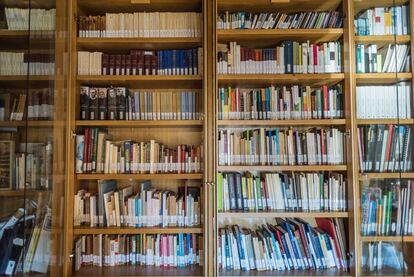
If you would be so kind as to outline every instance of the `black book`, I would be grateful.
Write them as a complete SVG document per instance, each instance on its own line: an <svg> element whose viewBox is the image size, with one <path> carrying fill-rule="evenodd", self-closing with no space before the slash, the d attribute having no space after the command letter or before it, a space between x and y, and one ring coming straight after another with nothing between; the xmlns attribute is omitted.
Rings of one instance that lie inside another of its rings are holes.
<svg viewBox="0 0 414 277"><path fill-rule="evenodd" d="M377 137L375 145L375 150L373 151L375 154L374 158L375 164L374 170L376 171L380 171L381 163L381 157L383 149L383 140L387 138L384 138L384 134L385 126L383 125L378 125L377 133Z"/></svg>
<svg viewBox="0 0 414 277"><path fill-rule="evenodd" d="M237 210L235 186L234 175L233 173L228 173L227 172L226 177L228 184L228 188L230 200L230 210Z"/></svg>
<svg viewBox="0 0 414 277"><path fill-rule="evenodd" d="M81 120L85 120L89 119L89 87L87 86L81 86L80 89L80 118Z"/></svg>
<svg viewBox="0 0 414 277"><path fill-rule="evenodd" d="M243 198L242 189L241 178L241 174L239 173L235 173L233 174L235 181L235 186L236 202L237 210L243 210Z"/></svg>
<svg viewBox="0 0 414 277"><path fill-rule="evenodd" d="M98 110L99 114L98 119L101 120L106 120L107 118L107 111L108 113L107 104L107 88L98 88Z"/></svg>
<svg viewBox="0 0 414 277"><path fill-rule="evenodd" d="M89 119L92 120L96 120L98 117L98 89L96 88L89 88Z"/></svg>
<svg viewBox="0 0 414 277"><path fill-rule="evenodd" d="M125 91L128 90L124 87L117 87L116 90L116 97L117 115L117 119L121 120L125 120L126 119L125 115L126 111L126 96L127 92Z"/></svg>
<svg viewBox="0 0 414 277"><path fill-rule="evenodd" d="M112 88L112 87L108 89L107 98L108 106L107 104L108 110L108 119L111 120L116 120L117 118L117 105L116 92L115 88Z"/></svg>

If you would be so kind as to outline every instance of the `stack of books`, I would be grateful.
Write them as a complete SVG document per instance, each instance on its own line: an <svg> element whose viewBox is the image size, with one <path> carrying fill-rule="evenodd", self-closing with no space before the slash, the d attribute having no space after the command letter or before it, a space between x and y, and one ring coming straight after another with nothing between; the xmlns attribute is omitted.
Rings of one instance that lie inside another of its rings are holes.
<svg viewBox="0 0 414 277"><path fill-rule="evenodd" d="M261 13L239 12L234 12L232 13L227 11L218 15L217 20L217 29L313 29L336 28L342 28L343 16L337 11L307 12L294 13L290 14L280 13Z"/></svg>
<svg viewBox="0 0 414 277"><path fill-rule="evenodd" d="M56 9L48 9L50 10L42 9L38 9L32 8L28 9L18 8L4 8L7 25L8 30L22 31L29 30L30 25L30 31L51 31L55 30L56 18Z"/></svg>
<svg viewBox="0 0 414 277"><path fill-rule="evenodd" d="M219 88L218 95L218 120L225 120L232 119L237 120L277 120L310 119L337 118L343 117L343 92L341 84L330 87L325 85L320 88L302 87L295 85L291 87L272 87L256 89L244 89L228 87L224 88Z"/></svg>
<svg viewBox="0 0 414 277"><path fill-rule="evenodd" d="M344 139L344 133L338 129L334 128L319 128L307 130L297 129L270 129L260 128L258 129L228 129L220 130L218 134L219 165L312 165L335 164L342 164L345 162Z"/></svg>
<svg viewBox="0 0 414 277"><path fill-rule="evenodd" d="M0 62L2 65L0 68L0 76L21 75L25 75L30 74L31 76L44 75L54 75L55 66L54 59L54 55L44 54L33 54L14 52L0 52Z"/></svg>
<svg viewBox="0 0 414 277"><path fill-rule="evenodd" d="M198 120L202 118L201 107L202 100L201 94L194 91L170 91L162 90L158 91L134 90L130 90L125 87L107 87L109 88L98 87L80 86L80 119L83 120Z"/></svg>
<svg viewBox="0 0 414 277"><path fill-rule="evenodd" d="M258 49L243 47L234 42L230 42L228 46L224 44L218 45L218 53L217 68L219 74L286 74L299 73L303 74L310 73L338 73L342 71L342 47L340 42L335 41L316 44L305 42L284 41L280 46L269 48Z"/></svg>
<svg viewBox="0 0 414 277"><path fill-rule="evenodd" d="M291 211L315 211L319 212L338 211L346 211L346 179L342 174L334 173L294 173L290 174L276 173L264 173L257 176L249 172L243 174L227 172L228 173L218 173L217 182L217 206L219 212L237 211L252 212Z"/></svg>
<svg viewBox="0 0 414 277"><path fill-rule="evenodd" d="M178 145L175 147L169 147L161 143L152 140L145 142L136 142L132 140L114 141L110 139L110 135L104 130L96 128L85 128L84 133L76 136L76 173L134 174L141 173L194 173L201 172L202 150L203 146Z"/></svg>

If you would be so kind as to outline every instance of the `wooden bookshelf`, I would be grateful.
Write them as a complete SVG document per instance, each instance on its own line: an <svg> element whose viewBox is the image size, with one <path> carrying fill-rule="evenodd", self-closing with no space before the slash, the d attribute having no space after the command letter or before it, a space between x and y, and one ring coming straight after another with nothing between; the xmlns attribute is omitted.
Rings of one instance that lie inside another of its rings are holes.
<svg viewBox="0 0 414 277"><path fill-rule="evenodd" d="M364 237L366 236L361 236L361 240L364 242L374 242L379 241L394 242L398 243L399 242L403 243L404 242L414 242L414 237L412 236L370 236Z"/></svg>
<svg viewBox="0 0 414 277"><path fill-rule="evenodd" d="M239 219L260 218L283 218L290 217L311 218L327 217L332 218L345 218L349 217L348 212L218 212L218 218L220 219L235 218Z"/></svg>
<svg viewBox="0 0 414 277"><path fill-rule="evenodd" d="M138 128L138 127L145 128L153 127L154 128L165 128L172 127L170 128L179 127L203 127L203 120L76 120L76 126L86 126L84 127L91 126L100 127L125 128L129 128L133 127Z"/></svg>
<svg viewBox="0 0 414 277"><path fill-rule="evenodd" d="M276 172L283 171L305 172L320 171L347 171L347 165L324 165L294 166L267 166L263 165L263 166L258 165L248 166L240 166L236 165L232 166L219 166L217 167L218 171L224 172L231 171L278 171Z"/></svg>
<svg viewBox="0 0 414 277"><path fill-rule="evenodd" d="M364 125L383 124L399 124L403 125L404 124L408 125L410 124L414 124L414 119L358 119L357 122L358 125Z"/></svg>
<svg viewBox="0 0 414 277"><path fill-rule="evenodd" d="M80 277L87 277L110 276L121 276L123 277L130 276L190 276L194 277L203 276L203 268L198 266L191 266L183 268L165 267L146 266L130 265L124 265L126 266L106 267L86 266L82 267L80 271L74 272L73 276Z"/></svg>
<svg viewBox="0 0 414 277"><path fill-rule="evenodd" d="M398 43L396 44L404 44L409 43L411 39L409 35L399 35L395 36L391 35L371 35L369 36L355 36L355 40L354 38L355 43L366 44L370 44L372 43L381 45Z"/></svg>
<svg viewBox="0 0 414 277"><path fill-rule="evenodd" d="M412 77L412 73L356 73L356 80L359 85L368 84L393 84L402 81L411 81Z"/></svg>
<svg viewBox="0 0 414 277"><path fill-rule="evenodd" d="M122 51L128 51L132 49L179 49L194 48L198 47L202 45L202 38L77 38L77 44L78 50L83 50L94 51L98 49L103 52L112 51L115 49Z"/></svg>
<svg viewBox="0 0 414 277"><path fill-rule="evenodd" d="M245 271L237 270L235 271L225 270L219 269L219 276L261 276L266 277L289 276L294 276L307 277L312 276L312 277L335 276L348 277L354 276L347 272L335 269L319 270L302 270L280 271L255 271L257 270Z"/></svg>
<svg viewBox="0 0 414 277"><path fill-rule="evenodd" d="M229 126L244 126L242 127L251 126L338 126L345 125L346 123L345 119L313 119L309 120L218 120L218 126L222 127Z"/></svg>
<svg viewBox="0 0 414 277"><path fill-rule="evenodd" d="M153 174L77 174L77 179L80 180L113 180L111 179L118 180L188 180L192 179L195 180L199 180L203 179L203 174L196 173L182 174L175 173L167 174L155 173Z"/></svg>
<svg viewBox="0 0 414 277"><path fill-rule="evenodd" d="M204 233L202 227L175 227L177 228L169 227L163 227L165 228L157 227L144 227L140 228L124 227L112 227L102 228L80 227L74 227L74 235L91 235L104 234L111 235L122 234L174 234L183 233L200 234Z"/></svg>
<svg viewBox="0 0 414 277"><path fill-rule="evenodd" d="M359 179L363 180L366 179L414 179L414 173L412 172L400 172L402 173L396 172L386 172L382 173L361 173L359 177Z"/></svg>

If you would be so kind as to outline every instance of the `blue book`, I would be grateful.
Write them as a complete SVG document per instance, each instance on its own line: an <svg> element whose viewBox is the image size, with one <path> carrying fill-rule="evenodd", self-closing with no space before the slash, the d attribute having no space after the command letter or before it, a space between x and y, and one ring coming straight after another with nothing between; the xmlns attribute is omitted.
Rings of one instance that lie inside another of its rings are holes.
<svg viewBox="0 0 414 277"><path fill-rule="evenodd" d="M293 235L292 230L290 224L286 221L282 220L284 221L282 221L288 233L292 246L299 268L303 270L304 269L305 269L304 263L299 249L298 247L298 243L295 236Z"/></svg>

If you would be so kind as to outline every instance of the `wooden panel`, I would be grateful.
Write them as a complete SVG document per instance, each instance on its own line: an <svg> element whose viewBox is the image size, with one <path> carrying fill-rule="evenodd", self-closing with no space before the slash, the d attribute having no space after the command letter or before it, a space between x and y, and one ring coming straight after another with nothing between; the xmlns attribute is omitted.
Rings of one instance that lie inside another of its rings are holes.
<svg viewBox="0 0 414 277"><path fill-rule="evenodd" d="M355 74L358 85L367 84L393 84L402 81L411 81L412 77L412 73L358 73L356 74Z"/></svg>
<svg viewBox="0 0 414 277"><path fill-rule="evenodd" d="M379 124L414 124L414 119L358 119L357 122L358 125L362 125Z"/></svg>

